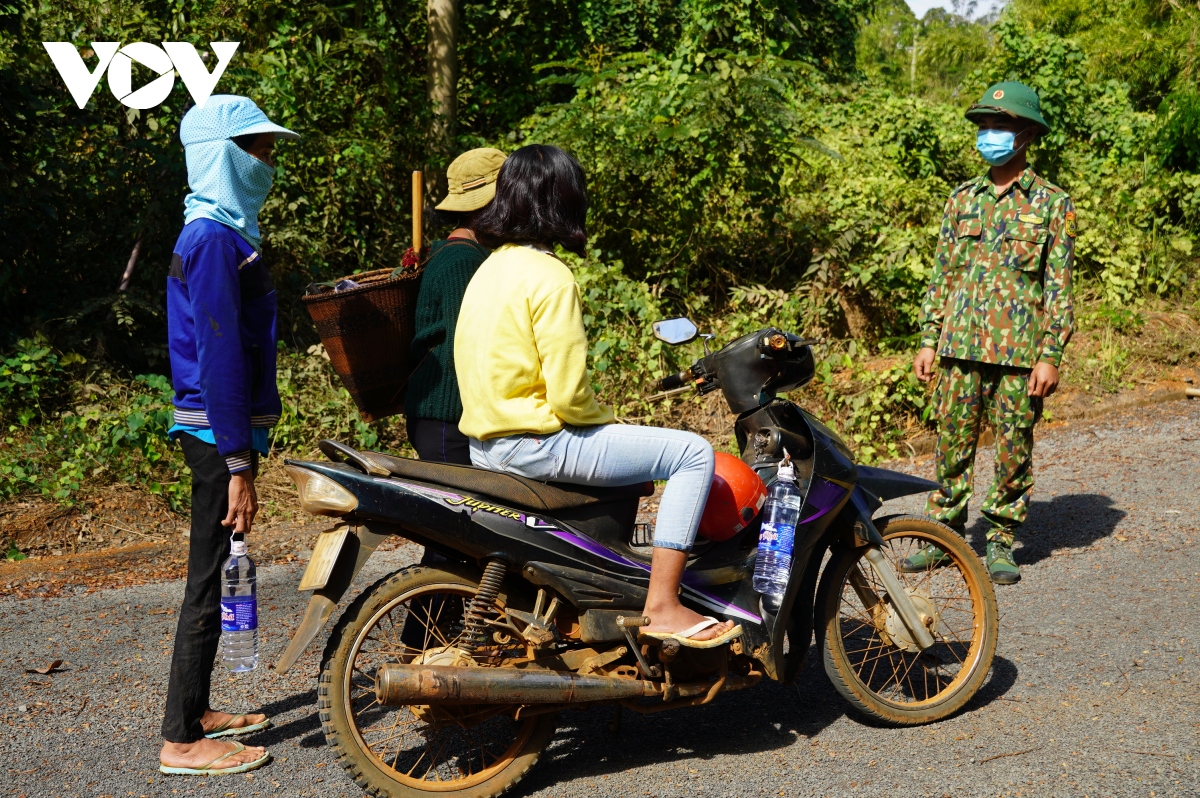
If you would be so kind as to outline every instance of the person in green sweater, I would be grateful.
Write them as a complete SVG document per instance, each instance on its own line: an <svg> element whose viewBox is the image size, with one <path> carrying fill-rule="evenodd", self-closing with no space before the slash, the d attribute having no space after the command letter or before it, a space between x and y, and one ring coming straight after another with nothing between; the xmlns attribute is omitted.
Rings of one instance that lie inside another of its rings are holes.
<svg viewBox="0 0 1200 798"><path fill-rule="evenodd" d="M439 220L455 226L447 239L433 242L430 247L430 257L425 266L415 314L415 336L411 348L420 362L408 382L405 404L408 437L421 460L471 465L468 438L460 432L458 426L463 410L453 358L455 330L463 297L469 281L491 252L476 241L473 218L494 199L498 173L507 156L496 148L479 148L463 153L452 162L447 173L449 193L436 208Z"/></svg>

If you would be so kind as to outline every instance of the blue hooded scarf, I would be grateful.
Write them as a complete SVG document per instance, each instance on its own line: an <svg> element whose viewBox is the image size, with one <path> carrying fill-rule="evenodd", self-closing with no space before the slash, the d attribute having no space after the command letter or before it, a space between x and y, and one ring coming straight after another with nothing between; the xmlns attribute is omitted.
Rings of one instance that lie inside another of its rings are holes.
<svg viewBox="0 0 1200 798"><path fill-rule="evenodd" d="M213 95L204 105L192 108L184 117L180 126L180 139L184 146L190 192L185 198L185 225L198 218L212 219L233 229L257 251L262 251L257 218L273 180L275 169L247 153L230 140L234 136L272 132L279 138L298 139L298 134L273 123L249 98L233 95Z"/></svg>

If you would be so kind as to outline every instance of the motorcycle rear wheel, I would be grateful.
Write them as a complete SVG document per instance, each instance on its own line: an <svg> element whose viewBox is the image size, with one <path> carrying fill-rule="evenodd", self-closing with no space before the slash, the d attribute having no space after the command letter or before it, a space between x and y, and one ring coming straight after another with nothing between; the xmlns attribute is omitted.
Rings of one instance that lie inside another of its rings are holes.
<svg viewBox="0 0 1200 798"><path fill-rule="evenodd" d="M462 616L478 587L478 575L453 565L446 567L411 566L377 582L356 599L341 616L324 651L318 693L320 717L327 742L337 754L339 764L363 791L377 798L494 798L519 782L549 744L557 726L557 715L544 714L513 721L502 706L435 708L379 705L374 699L374 671L382 663L408 663L432 655L452 655L463 630ZM476 653L472 667L495 667L506 652L499 646ZM496 608L498 615L505 599L501 593Z"/></svg>
<svg viewBox="0 0 1200 798"><path fill-rule="evenodd" d="M918 652L861 549L843 551L827 564L820 592L824 618L822 646L826 673L837 690L859 711L878 722L895 726L919 725L941 720L960 710L982 686L991 667L998 636L998 611L994 591L982 562L966 542L949 527L925 517L908 515L888 518L880 531L884 540L883 553L920 613L930 618L935 645ZM930 543L949 555L950 563L909 575L900 571L899 562ZM873 596L883 600L872 607Z"/></svg>

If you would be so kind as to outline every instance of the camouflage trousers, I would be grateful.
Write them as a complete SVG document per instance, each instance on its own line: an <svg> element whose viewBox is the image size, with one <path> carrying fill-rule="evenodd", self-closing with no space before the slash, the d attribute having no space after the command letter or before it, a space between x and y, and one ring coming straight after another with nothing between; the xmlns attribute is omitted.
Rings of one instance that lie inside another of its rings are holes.
<svg viewBox="0 0 1200 798"><path fill-rule="evenodd" d="M966 524L968 502L973 492L973 469L978 441L984 419L990 422L995 432L995 476L982 504L982 513L992 525L986 538L1000 540L1011 545L1015 531L1026 519L1034 481L1032 469L1033 427L1041 415L1042 399L1027 395L1030 370L964 360L941 358L934 398L934 411L939 435L935 458L936 478L942 488L929 496L928 511L931 517L957 527Z"/></svg>

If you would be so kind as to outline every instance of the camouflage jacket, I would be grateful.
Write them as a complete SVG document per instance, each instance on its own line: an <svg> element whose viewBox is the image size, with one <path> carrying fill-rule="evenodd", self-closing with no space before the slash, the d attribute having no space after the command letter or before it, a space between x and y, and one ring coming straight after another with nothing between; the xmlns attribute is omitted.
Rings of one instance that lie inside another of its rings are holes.
<svg viewBox="0 0 1200 798"><path fill-rule="evenodd" d="M942 223L931 280L922 308L921 346L935 348L939 356L1026 368L1042 361L1059 366L1073 327L1071 281L1075 228L1074 206L1067 193L1026 168L1002 196L996 197L994 185L986 174L963 184L949 198Z"/></svg>

